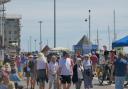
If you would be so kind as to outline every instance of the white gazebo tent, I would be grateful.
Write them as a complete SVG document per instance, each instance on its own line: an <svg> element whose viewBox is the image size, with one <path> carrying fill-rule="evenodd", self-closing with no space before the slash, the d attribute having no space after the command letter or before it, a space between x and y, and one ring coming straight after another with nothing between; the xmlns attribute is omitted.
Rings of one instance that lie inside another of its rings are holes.
<svg viewBox="0 0 128 89"><path fill-rule="evenodd" d="M55 47L57 48L52 48L51 51L70 51L70 49L69 48L59 47Z"/></svg>

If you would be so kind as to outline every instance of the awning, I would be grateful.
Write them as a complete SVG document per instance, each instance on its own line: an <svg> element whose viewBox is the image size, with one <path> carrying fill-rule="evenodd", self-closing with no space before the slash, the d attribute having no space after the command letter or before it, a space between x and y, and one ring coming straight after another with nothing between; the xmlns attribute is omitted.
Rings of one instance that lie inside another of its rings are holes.
<svg viewBox="0 0 128 89"><path fill-rule="evenodd" d="M125 36L125 37L112 43L112 48L119 47L124 47L128 46L128 36Z"/></svg>

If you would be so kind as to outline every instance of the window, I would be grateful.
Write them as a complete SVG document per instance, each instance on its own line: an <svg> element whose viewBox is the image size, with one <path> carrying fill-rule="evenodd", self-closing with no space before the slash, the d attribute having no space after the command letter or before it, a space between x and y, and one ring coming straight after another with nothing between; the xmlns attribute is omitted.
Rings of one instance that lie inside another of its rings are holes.
<svg viewBox="0 0 128 89"><path fill-rule="evenodd" d="M9 34L11 34L11 31L9 31Z"/></svg>
<svg viewBox="0 0 128 89"><path fill-rule="evenodd" d="M15 41L17 41L17 38L14 38Z"/></svg>
<svg viewBox="0 0 128 89"><path fill-rule="evenodd" d="M14 34L17 34L17 31L14 31Z"/></svg>
<svg viewBox="0 0 128 89"><path fill-rule="evenodd" d="M5 40L6 41L7 41L6 37Z"/></svg>
<svg viewBox="0 0 128 89"><path fill-rule="evenodd" d="M8 39L11 40L11 38Z"/></svg>

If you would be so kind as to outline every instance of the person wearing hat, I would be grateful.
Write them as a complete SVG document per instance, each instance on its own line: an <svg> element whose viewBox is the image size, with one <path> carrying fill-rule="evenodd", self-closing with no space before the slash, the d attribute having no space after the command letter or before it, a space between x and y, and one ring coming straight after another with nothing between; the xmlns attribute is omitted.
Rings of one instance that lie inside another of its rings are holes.
<svg viewBox="0 0 128 89"><path fill-rule="evenodd" d="M84 71L81 58L77 58L76 61L76 63L73 68L73 73L72 80L75 85L76 89L80 89L81 87L82 82L83 78L83 71Z"/></svg>
<svg viewBox="0 0 128 89"><path fill-rule="evenodd" d="M39 85L39 89L45 89L45 81L48 82L48 66L47 59L43 53L39 53L38 56L37 60L36 61L36 69L37 73L36 71L37 75L37 82Z"/></svg>
<svg viewBox="0 0 128 89"><path fill-rule="evenodd" d="M92 70L92 60L91 62L90 57L87 53L86 55L85 53L83 63L84 71L83 76L84 74L83 78L84 76L84 85L85 89L89 89L93 87L92 82L93 77L92 79L93 75Z"/></svg>

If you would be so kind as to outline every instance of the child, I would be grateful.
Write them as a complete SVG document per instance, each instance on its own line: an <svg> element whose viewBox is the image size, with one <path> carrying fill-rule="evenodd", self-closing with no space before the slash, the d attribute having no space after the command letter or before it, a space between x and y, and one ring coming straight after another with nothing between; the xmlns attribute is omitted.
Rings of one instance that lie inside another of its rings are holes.
<svg viewBox="0 0 128 89"><path fill-rule="evenodd" d="M57 74L58 68L58 64L56 60L57 60L57 57L53 55L49 64L48 65L49 80L49 89L51 89L53 84L54 88L55 89L57 88Z"/></svg>

